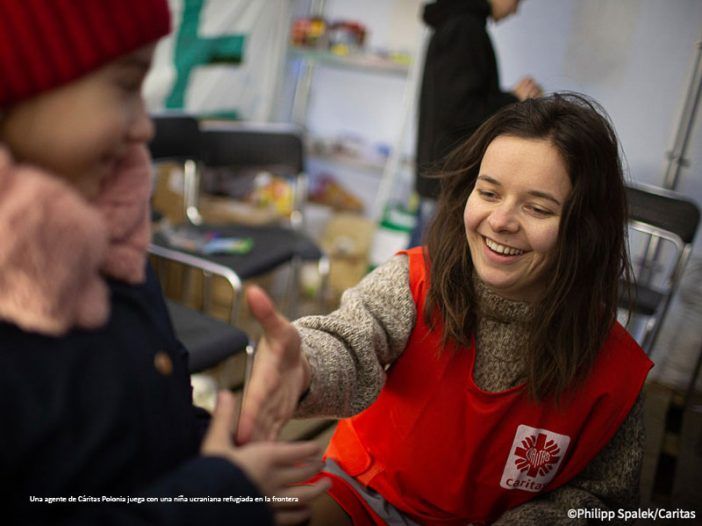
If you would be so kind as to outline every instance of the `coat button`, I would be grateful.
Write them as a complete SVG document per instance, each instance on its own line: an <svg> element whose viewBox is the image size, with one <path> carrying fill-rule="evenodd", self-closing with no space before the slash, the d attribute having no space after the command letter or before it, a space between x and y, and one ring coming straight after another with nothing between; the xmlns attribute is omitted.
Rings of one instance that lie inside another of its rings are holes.
<svg viewBox="0 0 702 526"><path fill-rule="evenodd" d="M154 357L154 366L157 371L164 376L168 376L172 374L173 370L173 363L170 357L166 352L162 351L158 351Z"/></svg>

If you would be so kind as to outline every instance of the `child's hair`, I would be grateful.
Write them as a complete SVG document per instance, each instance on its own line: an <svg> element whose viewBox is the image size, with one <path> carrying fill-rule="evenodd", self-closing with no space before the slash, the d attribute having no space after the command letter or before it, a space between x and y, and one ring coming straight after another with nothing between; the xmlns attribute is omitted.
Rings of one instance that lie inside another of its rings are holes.
<svg viewBox="0 0 702 526"><path fill-rule="evenodd" d="M67 83L121 56L136 50L168 33L170 29L170 16L167 0L0 0L0 110L24 99Z"/></svg>
<svg viewBox="0 0 702 526"><path fill-rule="evenodd" d="M566 166L573 189L564 206L554 256L547 271L548 281L542 296L536 303L525 360L527 386L531 396L538 400L550 395L558 396L588 372L615 321L620 288L620 279L630 275L626 241L627 206L622 165L616 135L603 109L585 96L572 93L562 93L514 104L504 108L483 124L469 139L450 154L440 175L443 182L436 215L427 233L427 260L430 270L430 287L423 315L430 326L435 327L437 318L443 322L443 340L467 347L476 328L475 295L471 282L473 265L466 238L463 215L467 199L474 187L482 159L489 144L497 137L505 135L528 139L548 139L559 152Z"/></svg>

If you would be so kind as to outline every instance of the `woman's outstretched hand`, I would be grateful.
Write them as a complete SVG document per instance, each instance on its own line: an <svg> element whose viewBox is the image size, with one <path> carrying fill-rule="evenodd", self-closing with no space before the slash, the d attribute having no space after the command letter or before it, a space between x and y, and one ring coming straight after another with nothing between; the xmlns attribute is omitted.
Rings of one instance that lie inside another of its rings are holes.
<svg viewBox="0 0 702 526"><path fill-rule="evenodd" d="M251 441L276 440L284 424L292 417L300 397L310 384L310 371L309 366L301 350L301 341L298 332L285 317L278 313L269 297L259 287L251 286L246 290L246 299L251 312L263 329L263 335L257 347L251 378L247 387L237 434L237 442L242 445Z"/></svg>

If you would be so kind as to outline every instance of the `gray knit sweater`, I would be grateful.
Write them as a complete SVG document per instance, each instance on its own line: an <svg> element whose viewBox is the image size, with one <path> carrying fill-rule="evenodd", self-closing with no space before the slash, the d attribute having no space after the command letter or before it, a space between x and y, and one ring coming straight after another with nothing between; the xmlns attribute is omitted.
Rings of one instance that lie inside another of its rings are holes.
<svg viewBox="0 0 702 526"><path fill-rule="evenodd" d="M296 321L295 325L302 336L303 350L312 368L312 380L309 393L298 409L297 416L327 415L341 417L356 414L370 405L380 392L385 380L385 370L403 351L414 326L417 314L409 286L408 259L404 256L397 256L364 278L357 286L345 292L339 309L327 316L309 316ZM632 509L638 506L639 480L644 438L642 404L639 400L614 437L585 470L568 484L505 513L495 524L543 525L586 524L586 519L575 520L567 517L568 509ZM483 284L475 280L479 300L474 377L477 386L488 391L500 391L524 382L521 342L525 341L530 309L528 304L506 300L490 292Z"/></svg>

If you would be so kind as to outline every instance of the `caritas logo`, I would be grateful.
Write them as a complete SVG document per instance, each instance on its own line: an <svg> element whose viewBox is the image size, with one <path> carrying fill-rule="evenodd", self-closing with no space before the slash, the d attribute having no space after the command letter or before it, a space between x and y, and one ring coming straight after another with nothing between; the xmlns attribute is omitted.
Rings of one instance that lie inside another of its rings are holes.
<svg viewBox="0 0 702 526"><path fill-rule="evenodd" d="M556 474L570 442L570 437L544 429L539 429L524 425L519 425L504 469L500 485L506 489L518 489L533 492L539 492L551 481Z"/></svg>

